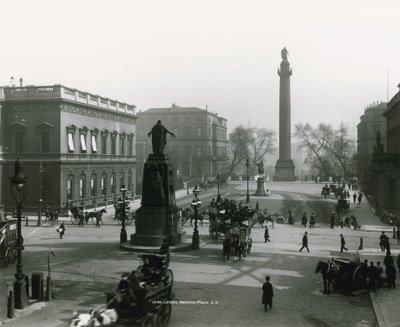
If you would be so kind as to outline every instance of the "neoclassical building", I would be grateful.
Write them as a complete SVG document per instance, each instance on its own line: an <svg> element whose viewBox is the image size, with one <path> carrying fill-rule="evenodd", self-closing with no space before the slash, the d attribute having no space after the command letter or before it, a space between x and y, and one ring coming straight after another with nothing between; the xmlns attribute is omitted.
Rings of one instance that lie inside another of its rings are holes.
<svg viewBox="0 0 400 327"><path fill-rule="evenodd" d="M373 155L376 150L376 143L377 131L380 135L382 148L386 150L386 120L383 114L387 107L387 102L378 102L370 105L366 108L363 115L361 115L359 124L357 126L357 165L359 184L363 187L364 191L370 192L370 186L371 188L370 180L371 162Z"/></svg>
<svg viewBox="0 0 400 327"><path fill-rule="evenodd" d="M390 213L400 216L400 91L388 102L386 110L382 113L386 121L386 148L382 148L375 152L371 164L371 193L374 204Z"/></svg>
<svg viewBox="0 0 400 327"><path fill-rule="evenodd" d="M46 86L6 87L0 88L0 173L1 183L0 204L4 206L6 211L11 211L15 206L9 192L9 179L14 173L14 163L17 157L22 161L24 174L28 179L28 195L24 203L24 212L36 212L40 202L42 207L63 211L72 205L82 205L87 208L100 206L114 201L120 192L120 187L124 184L128 190L128 196L134 195L136 172L136 150L135 145L136 123L135 106L60 85Z"/></svg>

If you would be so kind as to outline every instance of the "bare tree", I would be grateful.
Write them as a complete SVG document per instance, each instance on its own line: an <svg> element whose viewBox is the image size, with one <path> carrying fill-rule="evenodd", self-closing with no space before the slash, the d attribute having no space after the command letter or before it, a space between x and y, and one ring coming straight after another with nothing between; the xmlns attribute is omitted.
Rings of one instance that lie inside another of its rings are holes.
<svg viewBox="0 0 400 327"><path fill-rule="evenodd" d="M249 129L250 139L250 146L251 150L254 160L251 168L254 173L258 161L261 161L266 154L274 151L276 142L276 135L275 131L264 128L253 127Z"/></svg>
<svg viewBox="0 0 400 327"><path fill-rule="evenodd" d="M231 175L237 166L243 162L245 162L249 155L249 151L250 137L249 129L242 126L237 126L229 135L229 141L230 149L231 161L227 175Z"/></svg>

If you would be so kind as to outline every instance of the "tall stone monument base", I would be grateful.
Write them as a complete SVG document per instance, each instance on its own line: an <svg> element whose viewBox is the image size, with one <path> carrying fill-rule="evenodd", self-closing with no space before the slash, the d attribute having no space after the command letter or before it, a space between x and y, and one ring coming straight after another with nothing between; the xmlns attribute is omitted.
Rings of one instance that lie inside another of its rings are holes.
<svg viewBox="0 0 400 327"><path fill-rule="evenodd" d="M171 164L166 156L162 154L150 154L144 165L143 176L143 185L141 206L136 212L136 217L135 221L136 227L136 233L130 235L130 241L131 245L142 246L160 246L163 240L167 239L170 246L176 246L182 243L182 236L179 216L178 215L179 208L176 206L174 184L174 172Z"/></svg>
<svg viewBox="0 0 400 327"><path fill-rule="evenodd" d="M265 196L267 195L265 191L264 185L265 181L264 177L260 177L258 178L257 179L257 190L254 194L254 196Z"/></svg>
<svg viewBox="0 0 400 327"><path fill-rule="evenodd" d="M294 175L294 169L295 167L292 159L285 159L287 160L282 159L278 159L275 166L275 175L273 178L274 181L294 181L297 179Z"/></svg>

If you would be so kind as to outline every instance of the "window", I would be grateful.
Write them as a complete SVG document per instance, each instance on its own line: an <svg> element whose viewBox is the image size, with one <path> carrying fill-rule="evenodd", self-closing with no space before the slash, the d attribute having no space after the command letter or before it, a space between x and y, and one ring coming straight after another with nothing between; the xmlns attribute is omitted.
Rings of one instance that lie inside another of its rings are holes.
<svg viewBox="0 0 400 327"><path fill-rule="evenodd" d="M122 155L126 154L125 153L125 135L121 134L120 135L120 150L119 154Z"/></svg>
<svg viewBox="0 0 400 327"><path fill-rule="evenodd" d="M184 127L184 136L190 136L191 134L191 132L190 127Z"/></svg>
<svg viewBox="0 0 400 327"><path fill-rule="evenodd" d="M212 127L208 127L208 137L212 137L211 128Z"/></svg>
<svg viewBox="0 0 400 327"><path fill-rule="evenodd" d="M202 156L202 146L196 146L196 154L198 157Z"/></svg>
<svg viewBox="0 0 400 327"><path fill-rule="evenodd" d="M73 175L69 175L67 182L66 190L67 200L73 201Z"/></svg>
<svg viewBox="0 0 400 327"><path fill-rule="evenodd" d="M133 155L133 139L134 137L132 133L129 137L128 135L128 155Z"/></svg>
<svg viewBox="0 0 400 327"><path fill-rule="evenodd" d="M122 187L122 185L125 185L125 175L123 171L121 171L120 176L120 187Z"/></svg>
<svg viewBox="0 0 400 327"><path fill-rule="evenodd" d="M197 136L201 136L202 134L202 128L201 127L197 127Z"/></svg>
<svg viewBox="0 0 400 327"><path fill-rule="evenodd" d="M208 155L211 156L212 156L212 146L208 146Z"/></svg>
<svg viewBox="0 0 400 327"><path fill-rule="evenodd" d="M97 135L92 134L91 136L91 140L92 152L96 153L97 151Z"/></svg>
<svg viewBox="0 0 400 327"><path fill-rule="evenodd" d="M42 153L46 153L50 151L50 135L49 131L41 131L41 151Z"/></svg>
<svg viewBox="0 0 400 327"><path fill-rule="evenodd" d="M117 136L116 134L112 134L111 137L111 154L115 155L116 153L116 140Z"/></svg>
<svg viewBox="0 0 400 327"><path fill-rule="evenodd" d="M82 202L83 202L86 194L86 176L84 175L82 175L80 180L79 181L79 197Z"/></svg>
<svg viewBox="0 0 400 327"><path fill-rule="evenodd" d="M108 134L106 133L102 133L101 137L102 141L102 154L107 154L107 138Z"/></svg>
<svg viewBox="0 0 400 327"><path fill-rule="evenodd" d="M74 147L74 143L73 132L68 132L68 149L71 153L72 152L76 149Z"/></svg>
<svg viewBox="0 0 400 327"><path fill-rule="evenodd" d="M23 138L24 132L20 130L21 131L15 131L15 152L19 153L23 153Z"/></svg>
<svg viewBox="0 0 400 327"><path fill-rule="evenodd" d="M107 194L107 176L104 172L101 179L101 194L104 196L108 195Z"/></svg>
<svg viewBox="0 0 400 327"><path fill-rule="evenodd" d="M116 177L115 173L113 173L110 181L111 183L110 182L111 188L111 194L116 194Z"/></svg>
<svg viewBox="0 0 400 327"><path fill-rule="evenodd" d="M86 135L84 134L80 134L80 138L81 152L85 152L87 151L86 140Z"/></svg>
<svg viewBox="0 0 400 327"><path fill-rule="evenodd" d="M92 197L95 197L97 194L96 190L97 188L97 178L96 174L93 174L90 181L90 190L91 188L90 192Z"/></svg>

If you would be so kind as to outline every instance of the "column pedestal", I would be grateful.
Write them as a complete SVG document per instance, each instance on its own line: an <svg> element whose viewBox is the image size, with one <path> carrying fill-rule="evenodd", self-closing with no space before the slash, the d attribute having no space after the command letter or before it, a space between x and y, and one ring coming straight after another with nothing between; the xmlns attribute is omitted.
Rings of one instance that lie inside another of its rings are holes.
<svg viewBox="0 0 400 327"><path fill-rule="evenodd" d="M264 182L265 184L265 179L263 177L259 177L258 179L257 177L257 190L254 196L265 196L267 195L265 191Z"/></svg>

